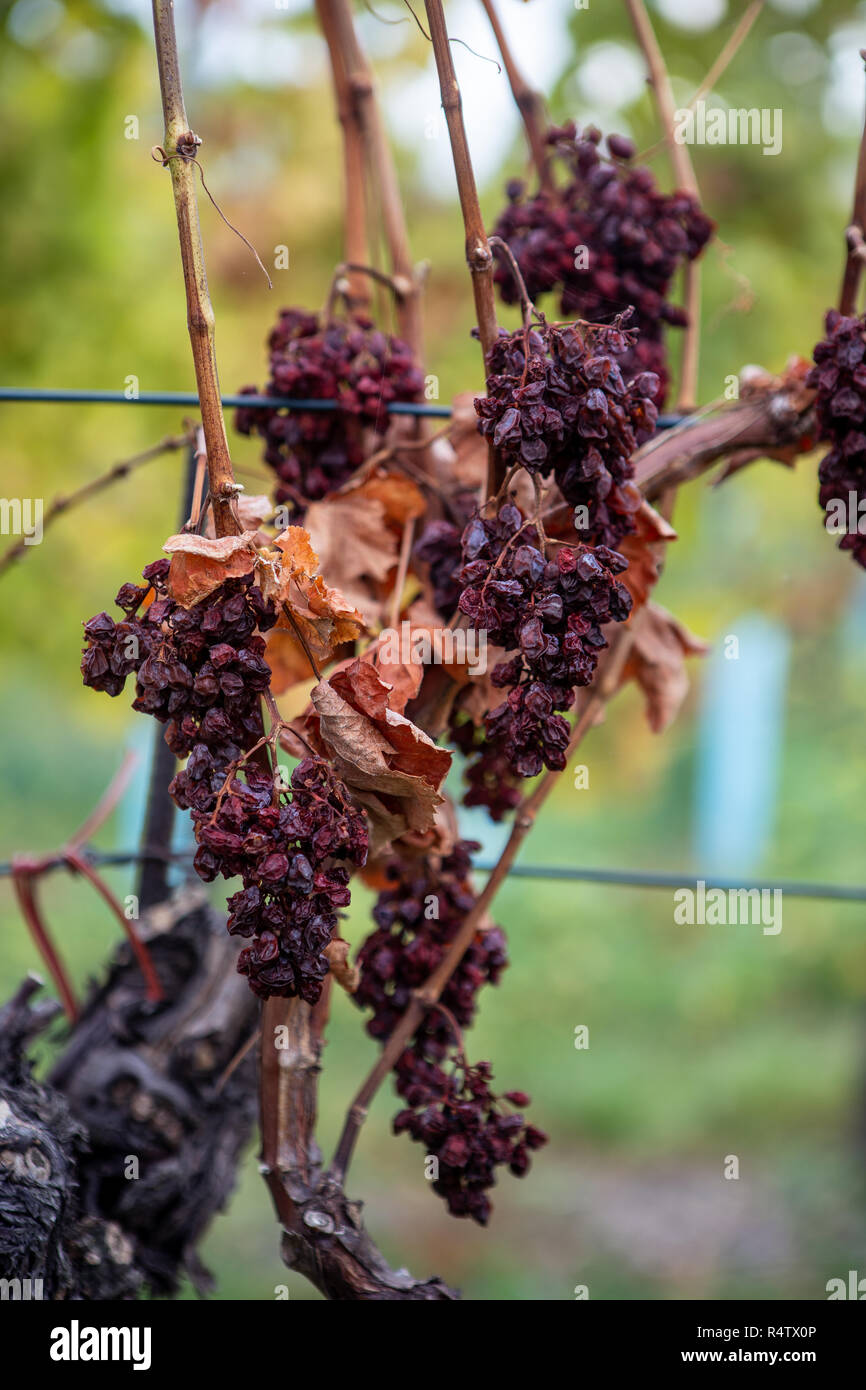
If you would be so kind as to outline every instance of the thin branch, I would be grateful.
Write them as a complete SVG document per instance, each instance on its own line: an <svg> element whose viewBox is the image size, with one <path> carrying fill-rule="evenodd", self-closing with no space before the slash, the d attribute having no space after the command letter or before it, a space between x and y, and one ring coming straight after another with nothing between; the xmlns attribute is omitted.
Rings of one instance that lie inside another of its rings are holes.
<svg viewBox="0 0 866 1390"><path fill-rule="evenodd" d="M859 232L861 241L866 229L866 122L864 128L859 149L855 183L855 193L851 223L846 233L848 251L839 302L840 311L847 316L856 312L858 294L863 267L863 260L855 234ZM861 57L866 63L866 50L861 50Z"/></svg>
<svg viewBox="0 0 866 1390"><path fill-rule="evenodd" d="M443 108L447 122L465 232L466 260L470 270L478 328L484 360L486 378L488 357L498 337L494 287L494 262L484 226L462 112L462 98L456 76L442 4L442 0L424 0L437 69ZM488 451L487 495L498 492L504 473L502 461L491 445Z"/></svg>
<svg viewBox="0 0 866 1390"><path fill-rule="evenodd" d="M400 334L420 361L423 354L420 290L414 274L406 223L393 156L387 137L372 74L357 35L349 0L316 0L330 49L332 38L344 73L354 121L360 133L369 172L375 188L376 210L381 219L393 276L405 284L405 290L396 307ZM363 261L366 256L348 258Z"/></svg>
<svg viewBox="0 0 866 1390"><path fill-rule="evenodd" d="M541 190L546 192L552 189L553 183L544 131L546 123L545 103L542 96L529 85L515 61L493 0L481 0L494 33L515 102L522 118L533 162L538 175Z"/></svg>
<svg viewBox="0 0 866 1390"><path fill-rule="evenodd" d="M695 92L686 109L690 111L694 109L700 99L715 87L744 42L763 7L764 0L753 0L736 25L731 35ZM645 163L667 144L667 140L661 139L637 156L638 162Z"/></svg>
<svg viewBox="0 0 866 1390"><path fill-rule="evenodd" d="M208 460L210 491L217 537L240 533L241 528L232 508L235 486L222 409L214 342L214 316L208 290L197 205L193 163L200 142L189 127L184 103L174 22L173 0L153 0L154 30L165 128L164 150L172 182L187 304L187 317Z"/></svg>
<svg viewBox="0 0 866 1390"><path fill-rule="evenodd" d="M61 516L132 473L147 463L167 453L189 444L189 436L169 436L148 449L112 465L107 471L71 493L55 497L44 513L41 524L43 533L47 527ZM33 547L27 544L27 537L21 537L0 556L0 575Z"/></svg>
<svg viewBox="0 0 866 1390"><path fill-rule="evenodd" d="M365 214L366 204L363 131L349 81L347 68L334 18L334 0L316 0L317 15L328 47L332 71L338 120L342 128L344 183L344 248L346 261L365 264L369 260ZM353 307L366 307L370 298L366 278L355 272L351 272L349 295Z"/></svg>
<svg viewBox="0 0 866 1390"><path fill-rule="evenodd" d="M415 534L415 518L410 516L404 524L397 570L390 609L389 622L392 629L396 629L399 619L402 596L411 557L411 552Z"/></svg>
<svg viewBox="0 0 866 1390"><path fill-rule="evenodd" d="M437 1003L445 987L475 937L499 889L505 880L523 843L561 773L548 770L517 809L513 826L507 843L483 888L437 968L414 994L412 1001L389 1037L377 1061L352 1102L329 1170L331 1179L338 1184L343 1183L359 1132L374 1096L411 1040L429 1008ZM629 625L618 632L596 677L590 698L574 726L566 755L568 762L618 686L623 667L634 636L634 626Z"/></svg>
<svg viewBox="0 0 866 1390"><path fill-rule="evenodd" d="M664 59L643 0L625 0L635 33L647 63L650 81L679 188L698 199L699 191L687 145L675 139L676 111L671 83ZM697 402L697 388L700 336L700 269L697 261L687 261L684 274L684 306L688 319L683 343L678 401L678 410L685 412L694 409Z"/></svg>

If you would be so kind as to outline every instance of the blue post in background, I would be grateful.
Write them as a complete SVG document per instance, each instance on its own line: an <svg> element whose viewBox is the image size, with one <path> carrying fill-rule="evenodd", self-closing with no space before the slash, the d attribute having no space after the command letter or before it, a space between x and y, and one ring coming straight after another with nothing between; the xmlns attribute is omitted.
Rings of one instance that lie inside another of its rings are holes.
<svg viewBox="0 0 866 1390"><path fill-rule="evenodd" d="M736 620L717 640L706 670L699 727L694 852L701 871L727 876L751 872L762 860L773 830L785 710L790 644L785 627L753 612Z"/></svg>

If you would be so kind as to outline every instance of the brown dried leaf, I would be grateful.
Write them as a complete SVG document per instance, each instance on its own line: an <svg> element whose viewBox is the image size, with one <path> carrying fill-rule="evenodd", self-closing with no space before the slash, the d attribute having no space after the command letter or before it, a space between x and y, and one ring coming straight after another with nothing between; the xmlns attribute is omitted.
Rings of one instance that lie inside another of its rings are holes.
<svg viewBox="0 0 866 1390"><path fill-rule="evenodd" d="M167 585L168 592L182 607L189 608L207 597L227 579L251 573L256 563L255 532L249 531L240 535L223 537L218 539L183 533L169 537L162 548L172 556Z"/></svg>
<svg viewBox="0 0 866 1390"><path fill-rule="evenodd" d="M381 503L386 521L401 532L407 521L425 514L427 506L424 496L417 484L402 473L390 472L381 467L372 471L359 483L347 486L339 495L347 497L362 498Z"/></svg>
<svg viewBox="0 0 866 1390"><path fill-rule="evenodd" d="M382 617L387 593L386 578L397 563L399 540L387 524L384 504L381 499L341 493L312 504L307 510L305 521L310 540L319 558L320 571L342 592L347 602L359 610L367 626L372 626Z"/></svg>
<svg viewBox="0 0 866 1390"><path fill-rule="evenodd" d="M673 615L656 603L648 602L635 627L633 644L623 671L622 683L633 678L643 691L646 701L646 713L651 729L657 733L662 732L676 717L688 692L689 680L685 665L686 656L704 655L710 650L709 645L692 635Z"/></svg>
<svg viewBox="0 0 866 1390"><path fill-rule="evenodd" d="M355 994L360 980L360 973L357 967L349 962L350 943L342 938L334 937L325 947L323 953L329 961L330 970L338 984L350 994Z"/></svg>
<svg viewBox="0 0 866 1390"><path fill-rule="evenodd" d="M424 832L433 824L436 810L443 800L439 790L451 763L451 751L436 746L420 729L388 706L389 689L369 663L358 660L314 688L310 696L318 721L318 735L332 759L336 772L349 787L356 801L368 811L371 822L371 853L377 853L383 845L408 831Z"/></svg>
<svg viewBox="0 0 866 1390"><path fill-rule="evenodd" d="M340 646L357 638L364 629L363 618L338 589L329 587L318 572L319 558L312 546L308 532L303 527L288 527L275 542L280 556L279 569L272 562L263 567L263 590L273 600L277 609L277 624L267 635L267 659L273 672L272 689L275 694L281 694L297 681L308 677L312 668L309 654L318 665L330 661Z"/></svg>
<svg viewBox="0 0 866 1390"><path fill-rule="evenodd" d="M635 533L624 538L616 548L629 561L628 567L619 578L633 596L633 616L648 602L650 593L657 581L664 563L666 545L677 538L677 533L667 520L644 499L634 516L638 528Z"/></svg>

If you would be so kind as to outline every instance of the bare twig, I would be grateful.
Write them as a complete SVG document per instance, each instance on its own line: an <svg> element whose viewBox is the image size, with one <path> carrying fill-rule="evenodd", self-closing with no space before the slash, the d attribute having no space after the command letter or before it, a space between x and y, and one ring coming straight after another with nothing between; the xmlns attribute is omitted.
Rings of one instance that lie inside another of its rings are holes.
<svg viewBox="0 0 866 1390"><path fill-rule="evenodd" d="M396 307L400 333L419 359L423 356L420 292L413 269L405 219L394 162L377 98L373 76L357 36L349 0L317 0L317 7L331 52L339 55L337 61L345 79L352 120L360 135L369 173L375 190L375 211L381 218L393 276L405 285ZM351 257L363 261L367 257Z"/></svg>
<svg viewBox="0 0 866 1390"><path fill-rule="evenodd" d="M553 185L547 146L544 137L544 128L546 123L545 106L542 96L529 85L515 61L493 0L481 0L494 33L515 102L522 118L533 162L543 191L550 191Z"/></svg>
<svg viewBox="0 0 866 1390"><path fill-rule="evenodd" d="M346 63L334 17L334 0L316 0L316 10L329 52L333 77L337 115L343 132L344 206L345 221L344 236L345 257L347 262L365 264L369 258L365 214L366 205L363 132L356 104L353 98ZM369 301L369 292L366 278L352 271L349 277L349 294L352 306L365 307Z"/></svg>
<svg viewBox="0 0 866 1390"><path fill-rule="evenodd" d="M187 317L208 459L210 491L217 537L241 533L241 529L232 507L235 486L221 403L214 343L214 316L208 290L192 162L200 142L189 127L184 103L174 22L173 0L153 0L153 17L165 129L164 150L173 186L187 305Z"/></svg>
<svg viewBox="0 0 866 1390"><path fill-rule="evenodd" d="M863 260L856 237L858 232L861 239L866 230L866 122L864 128L859 149L855 183L855 193L851 224L846 232L848 251L839 302L840 311L848 316L856 312L858 294L863 267ZM866 50L861 50L861 57L866 63Z"/></svg>
<svg viewBox="0 0 866 1390"><path fill-rule="evenodd" d="M713 89L736 55L752 28L763 6L764 0L752 0L733 30L731 35L695 92L686 109L691 111L705 94ZM661 139L637 156L638 162L645 163L667 145L667 139Z"/></svg>
<svg viewBox="0 0 866 1390"><path fill-rule="evenodd" d="M655 501L667 490L699 475L726 456L747 451L755 458L793 455L809 445L814 432L813 393L803 389L802 383L782 381L772 387L657 437L641 448L634 457L635 482L647 500Z"/></svg>
<svg viewBox="0 0 866 1390"><path fill-rule="evenodd" d="M56 497L45 511L41 522L43 532L52 522L118 481L127 477L145 464L167 453L189 444L189 435L167 437L155 445L127 459L119 461L104 473L69 494ZM0 575L32 548L27 542L27 538L21 537L0 556Z"/></svg>
<svg viewBox="0 0 866 1390"><path fill-rule="evenodd" d="M643 0L625 0L635 33L645 57L665 140L668 145L677 183L682 190L698 199L699 191L687 145L675 139L675 106L672 88L664 59ZM694 409L696 403L700 334L700 269L697 261L687 261L684 274L684 306L688 319L683 344L678 401L678 410L685 412Z"/></svg>
<svg viewBox="0 0 866 1390"><path fill-rule="evenodd" d="M466 261L470 269L478 328L484 359L486 377L488 356L498 337L494 290L494 263L483 222L462 112L462 98L456 76L442 4L442 0L424 0L437 69L443 108L447 122L465 232ZM488 452L487 495L493 495L498 491L504 471L502 463L492 445Z"/></svg>

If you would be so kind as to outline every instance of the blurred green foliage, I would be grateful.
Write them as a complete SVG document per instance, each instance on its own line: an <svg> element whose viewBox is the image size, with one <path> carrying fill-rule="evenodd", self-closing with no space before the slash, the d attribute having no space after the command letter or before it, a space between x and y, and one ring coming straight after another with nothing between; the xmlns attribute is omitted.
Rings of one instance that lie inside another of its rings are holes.
<svg viewBox="0 0 866 1390"><path fill-rule="evenodd" d="M855 1131L862 1094L866 957L859 905L787 902L783 934L769 939L748 928L677 929L666 893L512 880L495 911L509 932L513 963L501 987L488 993L470 1043L473 1055L493 1058L498 1079L533 1092L535 1118L553 1137L525 1183L504 1179L488 1232L448 1219L423 1181L421 1151L387 1133L394 1097L379 1094L350 1181L389 1257L424 1274L434 1270L476 1299L568 1299L579 1282L595 1297L821 1297L826 1279L853 1266L864 1233ZM0 384L69 387L191 389L193 383L169 181L149 152L162 138L156 75L145 7L24 0L0 7L0 192L5 234ZM716 641L746 612L766 613L792 634L792 655L776 823L760 874L862 881L864 579L822 531L815 496L814 458L792 470L761 463L716 492L695 484L682 494L659 599L699 634ZM692 150L706 206L719 222L721 243L705 259L700 399L711 400L746 362L779 371L792 353L808 356L840 280L856 153L864 6L785 2L768 6L716 90L731 105L782 108L785 144L775 159L750 146ZM175 524L181 457L171 454L63 520L3 580L0 853L57 846L92 806L130 741L146 749L148 732L127 705L80 689L80 624L153 557ZM291 260L272 295L244 246L201 199L223 389L263 382L265 335L280 303L321 304L341 248L340 144L323 62L284 82L196 81L200 29L215 19L240 38L251 26L315 46L309 15L226 5L183 6L187 103L213 196L264 255L287 243ZM585 749L592 788L577 793L565 777L526 851L526 860L690 870L697 694L664 739L649 734L636 691L623 695ZM181 426L177 412L146 408L0 405L3 493L50 499ZM415 256L428 259L427 355L443 397L478 386L481 377L454 185L423 180L419 153L400 144L399 159ZM279 1263L276 1229L250 1154L236 1199L205 1244L221 1298L269 1298L286 1281L294 1298L314 1295ZM542 26L554 9L570 35L549 105L554 120L591 117L582 74L602 43L636 52L621 6L530 0ZM43 897L79 987L99 968L116 932L88 887L54 876ZM336 1000L322 1091L322 1139L327 1150L363 1066L375 1055L350 1004ZM655 17L680 102L690 99L735 22L734 10L702 32ZM429 65L428 45L413 24L385 31L361 13L386 91ZM7 883L2 884L1 993L36 962ZM640 92L610 119L648 148L659 135L650 96ZM256 441L231 437L240 476L259 491ZM356 942L364 935L370 896L358 890L345 933ZM485 216L496 216L505 168L482 189ZM101 834L107 846L130 843L130 814ZM454 49L464 86L476 80L481 60ZM740 1156L740 1182L720 1181L724 1155ZM573 1049L574 1026L590 1026L590 1050ZM517 127L508 172L526 163ZM115 886L130 892L131 873L116 871ZM470 11L453 5L455 34ZM506 23L519 5L501 0Z"/></svg>

